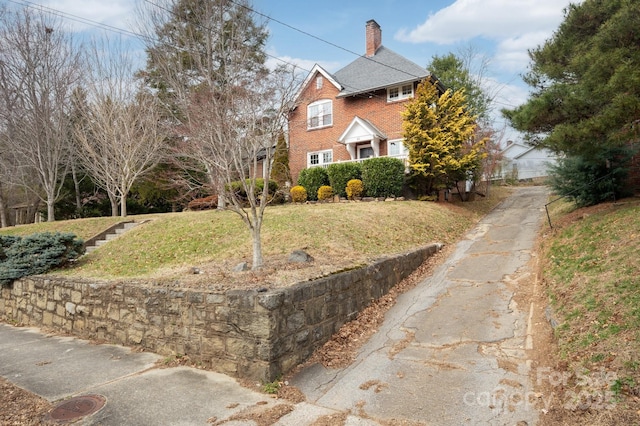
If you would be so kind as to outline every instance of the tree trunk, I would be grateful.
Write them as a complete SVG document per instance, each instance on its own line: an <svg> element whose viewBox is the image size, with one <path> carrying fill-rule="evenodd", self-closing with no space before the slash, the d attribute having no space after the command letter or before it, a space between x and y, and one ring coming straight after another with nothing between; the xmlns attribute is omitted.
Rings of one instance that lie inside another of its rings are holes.
<svg viewBox="0 0 640 426"><path fill-rule="evenodd" d="M127 199L126 195L123 195L120 199L120 205L121 217L123 217L123 218L127 216L127 207L126 203Z"/></svg>
<svg viewBox="0 0 640 426"><path fill-rule="evenodd" d="M111 216L113 217L117 217L118 215L118 202L117 198L114 194L110 193L108 193L109 201L110 199L111 209Z"/></svg>
<svg viewBox="0 0 640 426"><path fill-rule="evenodd" d="M71 166L72 176L74 184L75 195L76 209L77 212L80 213L82 209L82 205L80 193L80 184L77 178L77 174L75 165L72 161Z"/></svg>
<svg viewBox="0 0 640 426"><path fill-rule="evenodd" d="M263 265L263 260L261 242L261 224L258 220L254 225L251 230L253 241L253 257L252 270L256 270L260 269Z"/></svg>
<svg viewBox="0 0 640 426"><path fill-rule="evenodd" d="M48 197L47 200L47 222L54 222L55 220L55 210L54 212L55 203L52 197Z"/></svg>
<svg viewBox="0 0 640 426"><path fill-rule="evenodd" d="M6 212L6 208L3 195L0 192L0 228L6 228L8 225L7 217Z"/></svg>

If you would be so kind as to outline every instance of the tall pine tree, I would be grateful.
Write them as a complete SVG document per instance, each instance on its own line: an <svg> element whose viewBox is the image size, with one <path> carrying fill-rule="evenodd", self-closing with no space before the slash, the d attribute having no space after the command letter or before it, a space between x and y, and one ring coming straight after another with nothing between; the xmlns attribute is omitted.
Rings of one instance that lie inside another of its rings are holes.
<svg viewBox="0 0 640 426"><path fill-rule="evenodd" d="M553 36L541 46L530 52L531 70L525 77L525 82L531 87L532 93L528 101L520 107L502 111L515 128L529 133L532 142L561 153L592 158L601 157L602 150L621 146L638 137L638 121L640 117L640 66L640 2L628 0L586 0L582 3L569 5L565 13L565 19Z"/></svg>
<svg viewBox="0 0 640 426"><path fill-rule="evenodd" d="M563 154L563 159L555 170L554 187L560 194L574 196L579 191L582 205L604 201L612 194L622 196L626 190L625 180L628 170L628 160L633 151L637 152L640 117L640 29L640 2L628 0L586 0L567 7L564 20L554 35L541 46L530 52L531 70L524 78L532 91L529 101L517 108L502 111L516 129L527 132L532 143ZM600 187L604 178L611 187L605 191Z"/></svg>

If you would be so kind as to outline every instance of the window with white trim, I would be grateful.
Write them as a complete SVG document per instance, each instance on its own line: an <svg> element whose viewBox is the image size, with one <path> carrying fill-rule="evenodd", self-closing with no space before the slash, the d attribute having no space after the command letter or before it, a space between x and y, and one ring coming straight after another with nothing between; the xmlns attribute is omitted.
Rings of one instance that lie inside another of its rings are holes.
<svg viewBox="0 0 640 426"><path fill-rule="evenodd" d="M316 76L316 89L321 89L323 86L323 78L322 76L318 76L317 78Z"/></svg>
<svg viewBox="0 0 640 426"><path fill-rule="evenodd" d="M413 89L413 83L404 85L390 88L387 89L388 99L389 102L412 98L414 94Z"/></svg>
<svg viewBox="0 0 640 426"><path fill-rule="evenodd" d="M403 139L397 139L395 140L389 140L387 143L387 150L388 156L393 157L404 157L408 156L408 151L403 142Z"/></svg>
<svg viewBox="0 0 640 426"><path fill-rule="evenodd" d="M321 100L311 103L307 108L307 129L313 129L332 125L332 100Z"/></svg>
<svg viewBox="0 0 640 426"><path fill-rule="evenodd" d="M307 167L321 166L329 164L333 162L332 150L325 150L327 151L309 152L307 155Z"/></svg>

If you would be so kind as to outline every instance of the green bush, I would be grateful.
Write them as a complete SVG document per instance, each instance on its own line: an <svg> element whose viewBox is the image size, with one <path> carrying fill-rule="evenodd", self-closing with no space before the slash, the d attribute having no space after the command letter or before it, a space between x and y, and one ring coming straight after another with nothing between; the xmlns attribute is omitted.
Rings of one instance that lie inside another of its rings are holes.
<svg viewBox="0 0 640 426"><path fill-rule="evenodd" d="M352 179L347 182L346 189L346 194L349 199L353 199L359 197L361 197L364 192L364 187L362 181L359 179Z"/></svg>
<svg viewBox="0 0 640 426"><path fill-rule="evenodd" d="M361 179L362 173L362 167L360 163L354 162L346 162L344 163L333 163L328 166L327 171L330 185L339 196L343 197L347 196L346 191L346 187L348 182L353 179Z"/></svg>
<svg viewBox="0 0 640 426"><path fill-rule="evenodd" d="M329 185L328 175L326 169L321 167L303 169L300 174L298 180L298 184L304 187L310 200L317 201L317 193L319 188L324 185Z"/></svg>
<svg viewBox="0 0 640 426"><path fill-rule="evenodd" d="M302 203L307 201L307 192L303 186L297 185L293 187L292 187L290 191L291 198L293 202L298 203Z"/></svg>
<svg viewBox="0 0 640 426"><path fill-rule="evenodd" d="M362 164L362 181L364 186L365 194L371 197L380 197L401 196L403 188L405 167L403 161L397 158L383 157L377 157L366 160Z"/></svg>
<svg viewBox="0 0 640 426"><path fill-rule="evenodd" d="M329 199L333 197L334 194L333 189L331 186L323 185L318 190L317 196L319 201L324 201Z"/></svg>
<svg viewBox="0 0 640 426"><path fill-rule="evenodd" d="M3 253L0 259L0 285L6 285L11 283L15 280L30 275L41 274L58 267L64 266L84 253L84 242L71 233L51 233L47 232L34 234L24 237L0 236L0 245Z"/></svg>
<svg viewBox="0 0 640 426"><path fill-rule="evenodd" d="M550 166L550 184L558 194L573 198L578 206L583 207L630 195L626 184L632 152L625 148L608 148L590 158L579 156L570 156L560 159L557 164Z"/></svg>

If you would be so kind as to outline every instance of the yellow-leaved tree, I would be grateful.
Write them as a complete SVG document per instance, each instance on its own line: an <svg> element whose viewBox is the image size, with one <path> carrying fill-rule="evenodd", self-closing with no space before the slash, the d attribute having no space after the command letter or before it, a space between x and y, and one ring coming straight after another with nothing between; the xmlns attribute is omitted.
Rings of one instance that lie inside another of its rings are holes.
<svg viewBox="0 0 640 426"><path fill-rule="evenodd" d="M414 182L418 182L419 192L429 195L441 189L451 188L474 179L481 165L482 155L482 148L487 140L476 138L477 127L476 118L468 112L464 90L439 92L436 86L429 80L425 80L417 86L415 97L407 103L406 108L403 112L403 129L404 143L409 152L409 160ZM461 194L465 192L462 186L460 192Z"/></svg>

